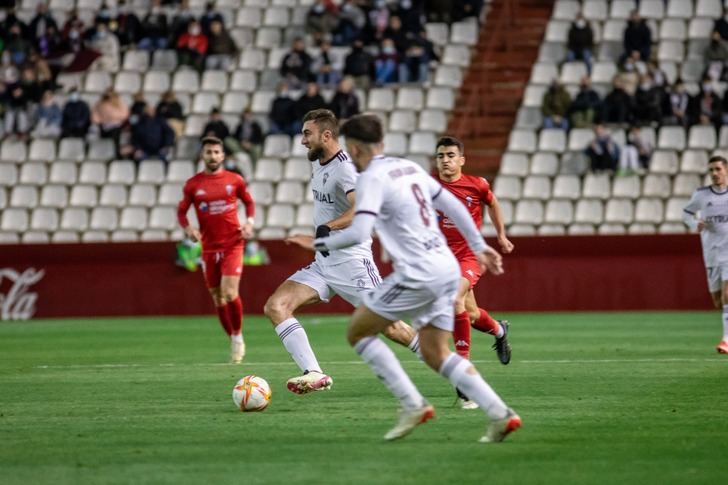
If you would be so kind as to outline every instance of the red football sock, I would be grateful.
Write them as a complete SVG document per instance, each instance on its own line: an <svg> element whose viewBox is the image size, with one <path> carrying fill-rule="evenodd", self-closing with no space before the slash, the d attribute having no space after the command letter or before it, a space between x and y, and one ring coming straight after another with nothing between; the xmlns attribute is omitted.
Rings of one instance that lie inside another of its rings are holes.
<svg viewBox="0 0 728 485"><path fill-rule="evenodd" d="M479 317L472 325L475 329L492 335L496 335L499 328L499 324L490 316L486 310L479 308Z"/></svg>
<svg viewBox="0 0 728 485"><path fill-rule="evenodd" d="M470 356L470 346L471 340L470 321L469 314L465 311L455 315L453 335L456 353L464 358L469 360Z"/></svg>
<svg viewBox="0 0 728 485"><path fill-rule="evenodd" d="M239 296L234 300L227 304L229 315L231 327L231 333L234 335L240 334L242 329L243 319L243 306L241 298Z"/></svg>
<svg viewBox="0 0 728 485"><path fill-rule="evenodd" d="M221 325L228 336L232 335L232 326L230 322L229 311L228 309L229 305L225 305L223 306L217 306L216 308Z"/></svg>

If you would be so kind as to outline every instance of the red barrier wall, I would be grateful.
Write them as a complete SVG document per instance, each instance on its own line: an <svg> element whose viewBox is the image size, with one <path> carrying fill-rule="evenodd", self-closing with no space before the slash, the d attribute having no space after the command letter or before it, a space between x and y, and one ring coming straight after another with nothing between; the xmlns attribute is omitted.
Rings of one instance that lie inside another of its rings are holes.
<svg viewBox="0 0 728 485"><path fill-rule="evenodd" d="M698 236L680 236L587 236L513 238L517 250L505 258L506 275L497 277L485 276L475 290L480 304L495 311L524 311L710 309ZM211 314L213 308L199 272L190 273L173 265L175 247L170 243L0 246L0 319L21 318L30 314L36 317L127 315ZM287 276L311 260L311 253L273 241L263 243L272 259L271 265L245 268L241 287L247 313L261 313L266 299ZM323 312L348 312L349 305L337 298L331 304L313 306L308 311ZM41 279L29 285L13 279L30 268L43 271ZM379 264L384 274L389 273L389 266Z"/></svg>

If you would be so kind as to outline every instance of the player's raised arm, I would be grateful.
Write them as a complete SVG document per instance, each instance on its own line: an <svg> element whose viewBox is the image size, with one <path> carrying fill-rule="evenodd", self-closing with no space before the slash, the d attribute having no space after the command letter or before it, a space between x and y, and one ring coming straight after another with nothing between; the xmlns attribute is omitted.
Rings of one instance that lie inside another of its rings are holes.
<svg viewBox="0 0 728 485"><path fill-rule="evenodd" d="M179 223L189 238L195 242L199 241L201 239L201 235L198 229L191 226L187 217L187 213L193 201L192 191L188 184L186 184L183 189L183 197L178 204L177 213L177 218Z"/></svg>

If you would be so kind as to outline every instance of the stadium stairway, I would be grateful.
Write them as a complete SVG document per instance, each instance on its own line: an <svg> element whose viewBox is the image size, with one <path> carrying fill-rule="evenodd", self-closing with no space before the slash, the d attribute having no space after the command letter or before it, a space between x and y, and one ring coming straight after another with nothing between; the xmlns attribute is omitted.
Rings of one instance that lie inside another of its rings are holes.
<svg viewBox="0 0 728 485"><path fill-rule="evenodd" d="M532 65L535 61L553 6L553 0L493 0L487 13L486 26L481 32L470 66L457 98L456 106L447 129L465 143L469 167L470 172L491 178L496 174L520 105L522 96L528 81Z"/></svg>

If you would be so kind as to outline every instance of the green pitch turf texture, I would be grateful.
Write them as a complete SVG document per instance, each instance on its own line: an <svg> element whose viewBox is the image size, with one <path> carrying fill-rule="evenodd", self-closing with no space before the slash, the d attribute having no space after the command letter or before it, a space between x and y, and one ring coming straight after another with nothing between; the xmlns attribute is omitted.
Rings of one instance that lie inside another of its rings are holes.
<svg viewBox="0 0 728 485"><path fill-rule="evenodd" d="M524 427L499 446L476 443L486 427L481 411L465 411L453 405L454 396L449 384L400 347L395 350L419 388L436 407L437 417L401 441L386 444L381 437L396 420L396 402L344 341L345 317L302 317L320 361L335 380L333 390L299 397L285 390L285 380L298 372L267 322L261 317L246 317L247 356L243 365L225 364L229 347L214 317L54 320L0 324L0 484L15 484L399 484L595 484L728 484L728 357L714 352L721 328L718 312L710 313L511 314L513 361L508 367L498 364L488 336L474 333L474 361L490 383L523 418ZM247 374L258 374L269 381L274 392L269 408L263 413L240 413L231 402L231 389L238 379Z"/></svg>

